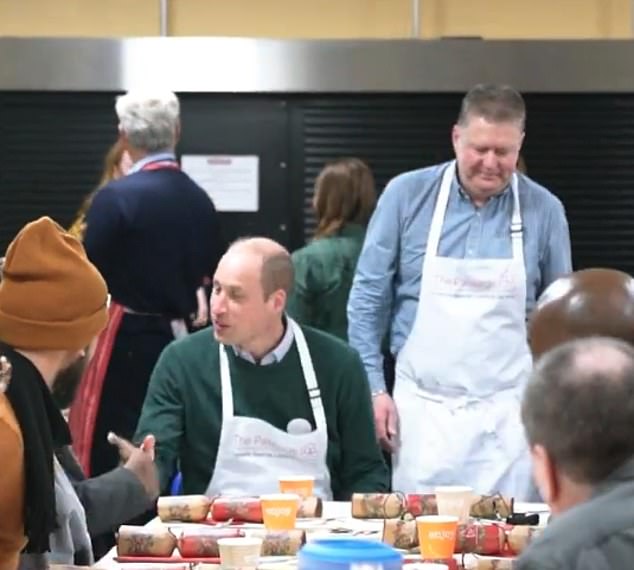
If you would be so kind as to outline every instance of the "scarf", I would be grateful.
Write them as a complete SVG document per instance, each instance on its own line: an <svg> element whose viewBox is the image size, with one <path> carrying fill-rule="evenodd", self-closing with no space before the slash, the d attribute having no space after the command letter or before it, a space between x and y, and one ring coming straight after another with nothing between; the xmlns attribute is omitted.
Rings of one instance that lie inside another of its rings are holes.
<svg viewBox="0 0 634 570"><path fill-rule="evenodd" d="M12 366L11 380L6 391L6 395L10 402L21 430L24 446L25 480L24 515L25 534L28 539L25 553L41 553L49 551L49 535L57 528L56 517L54 464L54 448L70 444L71 440L67 424L53 400L49 389L36 367L25 357L6 345L0 344L0 353L8 359Z"/></svg>

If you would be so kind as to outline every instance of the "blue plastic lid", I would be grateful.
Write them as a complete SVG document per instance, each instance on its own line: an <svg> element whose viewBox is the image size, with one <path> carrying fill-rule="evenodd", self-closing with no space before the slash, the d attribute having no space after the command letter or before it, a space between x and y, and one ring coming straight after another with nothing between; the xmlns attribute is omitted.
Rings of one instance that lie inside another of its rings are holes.
<svg viewBox="0 0 634 570"><path fill-rule="evenodd" d="M299 552L299 558L308 558L325 562L352 563L356 562L363 563L385 563L398 562L402 561L402 555L392 547L376 540L345 538L324 538L313 541L305 545Z"/></svg>

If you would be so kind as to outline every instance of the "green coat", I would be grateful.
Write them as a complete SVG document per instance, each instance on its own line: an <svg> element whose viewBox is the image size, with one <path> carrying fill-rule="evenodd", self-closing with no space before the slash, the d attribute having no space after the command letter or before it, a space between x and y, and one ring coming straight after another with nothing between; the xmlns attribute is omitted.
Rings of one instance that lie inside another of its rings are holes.
<svg viewBox="0 0 634 570"><path fill-rule="evenodd" d="M347 341L347 329L348 325L346 309L350 290L365 234L365 228L354 223L343 227L337 235L318 239L293 253L292 257L295 274L294 286L288 301L287 310L288 314L299 322L327 332Z"/></svg>

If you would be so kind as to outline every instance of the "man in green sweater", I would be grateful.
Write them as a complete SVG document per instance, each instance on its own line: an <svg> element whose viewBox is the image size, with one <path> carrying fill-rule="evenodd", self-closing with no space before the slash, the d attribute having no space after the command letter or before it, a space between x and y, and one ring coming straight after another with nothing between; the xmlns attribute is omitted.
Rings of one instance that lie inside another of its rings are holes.
<svg viewBox="0 0 634 570"><path fill-rule="evenodd" d="M325 499L347 500L353 492L382 492L388 490L389 476L375 437L371 400L365 373L358 354L340 340L311 328L301 327L283 313L293 280L291 256L280 244L264 238L250 238L233 243L219 264L214 278L211 306L213 330L205 329L169 345L161 355L151 379L136 434L137 440L150 433L156 435L156 461L164 493L179 465L183 478L184 494L256 495L278 491L278 477L286 475L312 475L315 479L315 494Z"/></svg>

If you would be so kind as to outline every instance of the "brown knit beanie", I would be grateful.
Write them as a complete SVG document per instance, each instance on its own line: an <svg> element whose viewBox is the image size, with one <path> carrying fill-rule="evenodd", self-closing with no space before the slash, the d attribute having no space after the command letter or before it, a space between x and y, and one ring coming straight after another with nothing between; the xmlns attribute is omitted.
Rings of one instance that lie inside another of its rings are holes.
<svg viewBox="0 0 634 570"><path fill-rule="evenodd" d="M107 287L100 273L88 259L81 243L48 217L43 217L24 226L8 247L0 284L0 341L18 349L29 350L79 350L86 347L107 324Z"/></svg>

